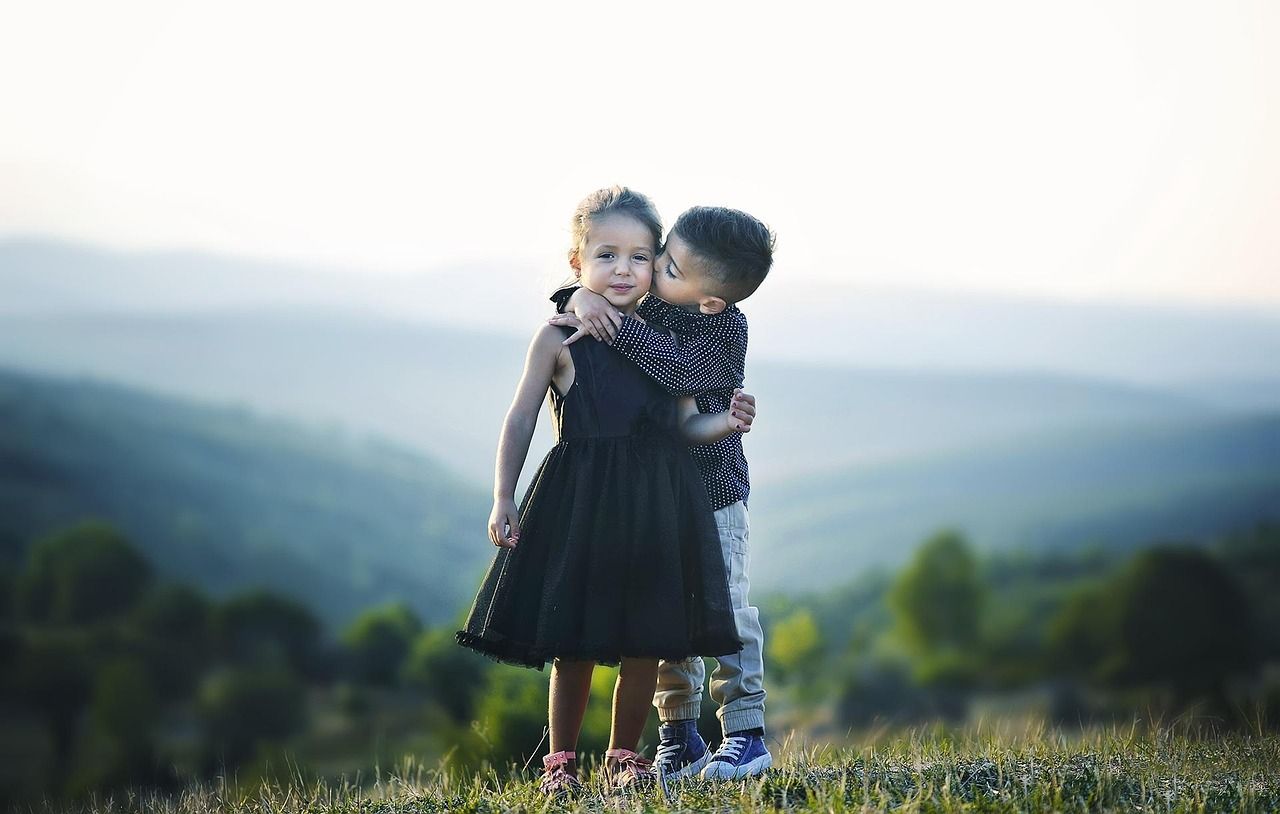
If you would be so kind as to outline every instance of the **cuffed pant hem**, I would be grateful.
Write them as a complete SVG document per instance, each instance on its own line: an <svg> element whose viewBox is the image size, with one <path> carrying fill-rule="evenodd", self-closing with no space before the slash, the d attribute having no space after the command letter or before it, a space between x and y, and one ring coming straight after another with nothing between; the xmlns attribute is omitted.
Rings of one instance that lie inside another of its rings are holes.
<svg viewBox="0 0 1280 814"><path fill-rule="evenodd" d="M755 728L764 728L764 710L757 708L751 708L727 711L722 708L719 713L724 734Z"/></svg>
<svg viewBox="0 0 1280 814"><path fill-rule="evenodd" d="M672 707L658 707L658 716L660 721L665 722L677 720L698 719L701 709L701 699L688 701Z"/></svg>

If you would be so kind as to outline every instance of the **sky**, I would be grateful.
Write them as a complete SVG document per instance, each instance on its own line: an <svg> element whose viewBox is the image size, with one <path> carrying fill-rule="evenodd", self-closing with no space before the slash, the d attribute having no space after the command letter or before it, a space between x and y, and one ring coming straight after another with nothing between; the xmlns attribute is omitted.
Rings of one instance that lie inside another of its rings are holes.
<svg viewBox="0 0 1280 814"><path fill-rule="evenodd" d="M184 249L305 263L355 275L424 273L455 267L490 269L496 291L532 267L550 278L563 272L570 214L581 196L618 182L650 194L669 222L687 205L722 204L751 211L780 236L774 277L791 301L819 300L847 284L1094 301L1280 307L1280 13L1270 2L880 3L548 3L0 2L0 237L39 236L133 250Z"/></svg>

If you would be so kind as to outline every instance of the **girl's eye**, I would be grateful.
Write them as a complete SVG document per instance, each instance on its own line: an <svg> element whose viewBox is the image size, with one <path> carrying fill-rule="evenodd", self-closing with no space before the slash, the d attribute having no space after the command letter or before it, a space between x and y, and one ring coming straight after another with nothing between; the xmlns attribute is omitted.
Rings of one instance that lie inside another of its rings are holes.
<svg viewBox="0 0 1280 814"><path fill-rule="evenodd" d="M602 259L612 259L614 256L612 252L603 252L598 256Z"/></svg>
<svg viewBox="0 0 1280 814"><path fill-rule="evenodd" d="M633 256L633 261L644 263L649 261L648 257L642 254L638 254Z"/></svg>
<svg viewBox="0 0 1280 814"><path fill-rule="evenodd" d="M672 269L672 267L668 265L668 266L664 268L664 273L670 278L674 279L676 276Z"/></svg>

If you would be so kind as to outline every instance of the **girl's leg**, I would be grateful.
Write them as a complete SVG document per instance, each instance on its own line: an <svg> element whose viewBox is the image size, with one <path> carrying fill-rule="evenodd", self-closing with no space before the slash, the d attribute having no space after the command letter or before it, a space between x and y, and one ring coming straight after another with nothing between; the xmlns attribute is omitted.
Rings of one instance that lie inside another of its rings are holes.
<svg viewBox="0 0 1280 814"><path fill-rule="evenodd" d="M621 664L614 692L610 741L610 749L635 750L641 737L655 692L658 662L654 659L623 658Z"/></svg>
<svg viewBox="0 0 1280 814"><path fill-rule="evenodd" d="M551 670L549 700L549 726L550 750L552 754L564 751L575 751L588 700L594 662L555 659ZM576 774L578 764L574 761L569 764L570 771Z"/></svg>

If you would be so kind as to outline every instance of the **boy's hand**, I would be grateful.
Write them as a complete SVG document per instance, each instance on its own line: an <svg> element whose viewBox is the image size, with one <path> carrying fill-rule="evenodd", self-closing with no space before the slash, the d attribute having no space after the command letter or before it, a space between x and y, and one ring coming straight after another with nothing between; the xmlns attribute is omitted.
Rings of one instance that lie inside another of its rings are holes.
<svg viewBox="0 0 1280 814"><path fill-rule="evenodd" d="M568 345L576 341L585 333L590 333L594 338L611 344L623 322L623 315L601 295L580 287L571 296L566 305L565 313L554 316L548 320L549 324L574 327L577 331L562 343Z"/></svg>
<svg viewBox="0 0 1280 814"><path fill-rule="evenodd" d="M734 430L744 434L750 431L756 414L756 398L738 387L734 392L729 407L729 419Z"/></svg>
<svg viewBox="0 0 1280 814"><path fill-rule="evenodd" d="M497 547L514 549L518 544L520 533L517 507L513 499L496 499L494 503L488 525L489 540Z"/></svg>

